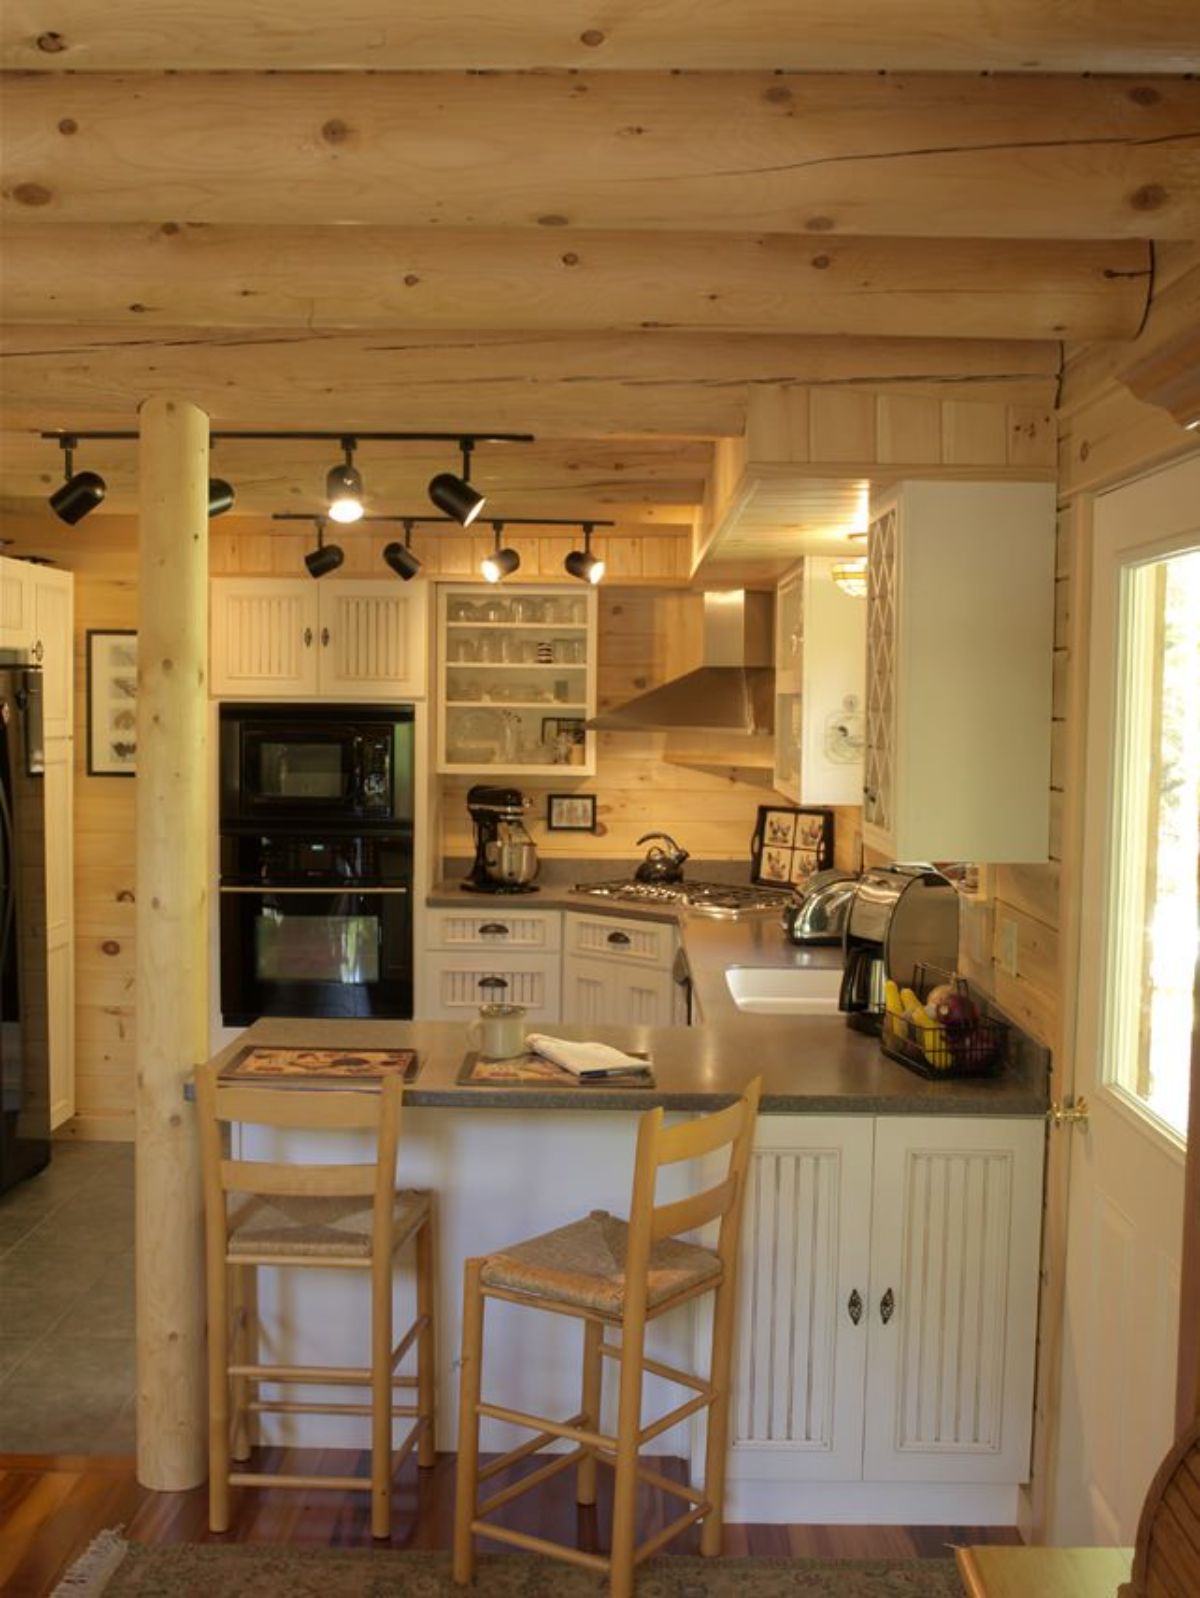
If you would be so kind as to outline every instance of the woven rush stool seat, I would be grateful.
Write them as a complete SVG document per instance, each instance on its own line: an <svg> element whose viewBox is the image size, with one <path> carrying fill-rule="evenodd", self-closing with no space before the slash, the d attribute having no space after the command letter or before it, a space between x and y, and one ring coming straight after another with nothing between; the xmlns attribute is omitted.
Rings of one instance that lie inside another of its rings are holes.
<svg viewBox="0 0 1200 1598"><path fill-rule="evenodd" d="M744 1194L761 1086L756 1077L736 1103L721 1111L667 1128L661 1107L640 1116L629 1222L603 1211L465 1262L453 1577L462 1586L475 1578L477 1535L567 1561L607 1577L609 1598L631 1598L636 1566L691 1526L701 1524L701 1552L711 1556L721 1551L737 1265ZM486 1305L494 1300L583 1322L579 1412L563 1419L520 1410L483 1397ZM576 1503L595 1505L599 1464L614 1468L611 1551L608 1555L546 1539L489 1518L499 1509L563 1471L576 1470ZM647 1326L705 1295L712 1295L712 1333L708 1372L679 1369L646 1354ZM640 1450L678 1424L707 1412L703 1484L680 1483L656 1471ZM682 1512L637 1544L636 1493L642 1482L681 1502ZM480 1465L480 1422L486 1417L534 1434L529 1440ZM661 1167L700 1162L702 1187L670 1202L657 1203L656 1188ZM684 1400L648 1423L642 1420L642 1387L646 1373L686 1391ZM562 1441L569 1448L480 1500L480 1485ZM616 1364L620 1387L615 1432L601 1426L604 1361ZM717 1222L716 1248L689 1239Z"/></svg>
<svg viewBox="0 0 1200 1598"><path fill-rule="evenodd" d="M551 1301L619 1318L624 1308L626 1292L625 1272L629 1239L629 1224L601 1209L582 1219L487 1256L480 1270L481 1284L537 1299ZM722 1264L716 1251L668 1237L651 1245L647 1271L647 1306L651 1309L721 1274Z"/></svg>
<svg viewBox="0 0 1200 1598"><path fill-rule="evenodd" d="M436 1299L433 1196L395 1186L404 1085L396 1078L327 1091L291 1084L247 1085L220 1080L217 1065L207 1064L195 1074L205 1206L209 1424L209 1526L216 1533L230 1529L230 1487L271 1487L370 1493L372 1535L390 1536L393 1473L413 1451L422 1470L434 1466L435 1362L434 1308ZM348 1270L369 1283L369 1310L345 1330L370 1333L366 1364L271 1363L262 1356L257 1310L258 1272L271 1270ZM230 1466L251 1460L259 1419L263 1415L354 1415L370 1425L370 1476L312 1476ZM231 1126L302 1133L304 1150L333 1138L350 1139L347 1163L311 1158L230 1158ZM411 1243L415 1316L406 1331L393 1340L393 1278L400 1250ZM263 1383L272 1388L351 1388L350 1401L265 1396ZM412 1421L403 1440L393 1447L396 1419ZM400 1375L401 1363L415 1349L416 1373ZM396 1389L410 1389L401 1403Z"/></svg>
<svg viewBox="0 0 1200 1598"><path fill-rule="evenodd" d="M371 1203L360 1199L296 1195L255 1196L234 1210L229 1217L228 1252L230 1256L269 1254L280 1256L317 1257L370 1260L372 1250L373 1212ZM397 1194L393 1213L392 1250L398 1249L429 1216L430 1194L407 1190Z"/></svg>

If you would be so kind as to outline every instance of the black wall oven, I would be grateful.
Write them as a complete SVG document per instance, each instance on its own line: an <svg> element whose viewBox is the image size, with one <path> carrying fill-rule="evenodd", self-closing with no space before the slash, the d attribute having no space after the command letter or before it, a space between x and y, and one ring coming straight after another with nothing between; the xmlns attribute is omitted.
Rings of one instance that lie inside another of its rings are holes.
<svg viewBox="0 0 1200 1598"><path fill-rule="evenodd" d="M226 1025L247 1025L260 1016L412 1017L413 1010L412 956L413 818L413 717L412 708L221 706L220 970L222 1016Z"/></svg>

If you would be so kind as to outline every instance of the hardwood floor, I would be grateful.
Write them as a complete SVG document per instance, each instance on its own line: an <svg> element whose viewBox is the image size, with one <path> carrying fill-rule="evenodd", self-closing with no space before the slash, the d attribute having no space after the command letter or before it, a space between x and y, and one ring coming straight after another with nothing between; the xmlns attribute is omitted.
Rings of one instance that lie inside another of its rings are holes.
<svg viewBox="0 0 1200 1598"><path fill-rule="evenodd" d="M371 1547L368 1494L273 1489L235 1491L232 1529L220 1537L208 1532L206 1487L178 1493L155 1493L138 1485L132 1457L16 1455L0 1455L0 1592L7 1598L43 1598L99 1530L123 1525L129 1538L146 1543L237 1541L316 1547ZM950 1542L1020 1543L1014 1528L778 1525L731 1525L726 1528L725 1553L843 1558L905 1558L945 1556ZM420 1474L411 1458L398 1473L394 1489L393 1548L431 1550L450 1549L454 1488L454 1456L441 1454L433 1471ZM565 1473L506 1510L507 1524L585 1547L603 1547L609 1518L609 1473L601 1471L599 1504L585 1511L574 1503L572 1473ZM365 1472L367 1456L336 1450L261 1450L256 1453L255 1468L333 1475ZM640 1537L678 1512L661 1490L645 1490ZM671 1552L698 1553L698 1531L694 1528L672 1545ZM682 1478L683 1461L666 1463L663 1473Z"/></svg>

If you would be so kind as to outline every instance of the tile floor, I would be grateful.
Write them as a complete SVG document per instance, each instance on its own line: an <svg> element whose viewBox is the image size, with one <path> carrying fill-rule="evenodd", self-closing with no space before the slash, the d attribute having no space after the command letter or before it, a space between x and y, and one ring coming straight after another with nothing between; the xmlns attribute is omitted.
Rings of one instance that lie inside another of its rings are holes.
<svg viewBox="0 0 1200 1598"><path fill-rule="evenodd" d="M128 1454L134 1447L133 1149L131 1144L56 1142L48 1170L0 1196L0 1452L95 1454Z"/></svg>

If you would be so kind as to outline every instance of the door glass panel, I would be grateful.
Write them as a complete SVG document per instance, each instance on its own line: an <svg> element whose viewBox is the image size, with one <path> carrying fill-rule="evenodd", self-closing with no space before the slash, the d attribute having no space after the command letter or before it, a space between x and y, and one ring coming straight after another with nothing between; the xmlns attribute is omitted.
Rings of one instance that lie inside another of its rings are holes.
<svg viewBox="0 0 1200 1598"><path fill-rule="evenodd" d="M340 742L263 741L260 746L259 763L259 793L266 798L341 798L344 789L343 746Z"/></svg>
<svg viewBox="0 0 1200 1598"><path fill-rule="evenodd" d="M1106 1081L1182 1139L1187 1124L1198 920L1197 862L1200 830L1200 549L1124 569L1120 589L1117 724L1110 865L1103 1058Z"/></svg>
<svg viewBox="0 0 1200 1598"><path fill-rule="evenodd" d="M259 982L329 982L345 984L367 984L379 981L380 922L376 916L312 915L288 915L272 909L263 909L256 920L255 937L256 974Z"/></svg>

